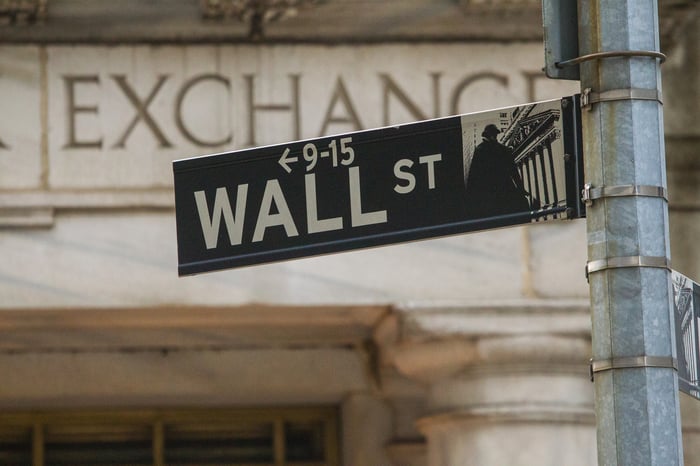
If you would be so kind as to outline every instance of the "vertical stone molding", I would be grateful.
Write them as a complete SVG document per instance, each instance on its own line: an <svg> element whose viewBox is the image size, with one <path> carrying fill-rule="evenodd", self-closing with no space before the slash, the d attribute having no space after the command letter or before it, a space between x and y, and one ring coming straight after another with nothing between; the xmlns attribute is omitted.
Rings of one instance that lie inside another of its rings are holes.
<svg viewBox="0 0 700 466"><path fill-rule="evenodd" d="M344 401L341 407L342 413L341 417L343 421L342 430L343 460L342 464L347 466L386 465L390 464L385 451L385 446L388 442L391 435L392 423L388 405L380 398L368 392L357 392L349 395Z"/></svg>
<svg viewBox="0 0 700 466"><path fill-rule="evenodd" d="M700 402L694 398L681 394L680 401L682 428L684 462L684 466L700 466Z"/></svg>
<svg viewBox="0 0 700 466"><path fill-rule="evenodd" d="M394 332L380 331L376 333L390 350L386 353L390 363L405 376L421 382L426 388L426 414L416 420L416 426L425 438L427 445L427 466L488 466L492 465L529 466L589 465L596 463L596 445L592 386L588 374L587 363L590 353L590 338L580 324L573 319L569 328L548 329L544 318L548 312L569 312L574 316L579 311L528 309L526 305L513 313L513 323L530 314L532 328L504 326L499 330L480 328L474 309L463 309L461 322L448 330L444 328L442 338L433 330L419 327L420 319L414 309L394 316L394 322L385 326L393 328ZM455 322L461 321L450 310L451 319ZM430 310L434 320L440 311ZM510 312L502 309L498 313Z"/></svg>
<svg viewBox="0 0 700 466"><path fill-rule="evenodd" d="M424 443L408 442L393 442L386 447L392 466L426 466L426 449Z"/></svg>

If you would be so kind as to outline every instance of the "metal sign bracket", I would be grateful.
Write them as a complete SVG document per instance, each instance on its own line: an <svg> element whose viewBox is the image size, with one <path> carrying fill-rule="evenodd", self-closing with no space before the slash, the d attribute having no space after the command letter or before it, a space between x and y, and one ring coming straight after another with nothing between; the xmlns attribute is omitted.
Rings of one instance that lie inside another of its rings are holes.
<svg viewBox="0 0 700 466"><path fill-rule="evenodd" d="M574 66L564 68L557 66L557 63L579 55L577 0L542 0L542 12L544 39L545 59L544 71L549 78L557 79L580 80L580 67Z"/></svg>
<svg viewBox="0 0 700 466"><path fill-rule="evenodd" d="M620 50L616 51L611 51L597 52L584 55L572 59L556 62L555 65L557 68L561 68L578 65L579 64L587 61L600 59L626 57L647 57L657 59L662 63L667 59L666 55L660 52L655 51L637 50Z"/></svg>
<svg viewBox="0 0 700 466"><path fill-rule="evenodd" d="M615 369L638 368L652 367L669 368L678 371L678 362L676 358L663 356L639 356L635 357L624 357L593 361L595 360L590 359L589 370L591 381L594 381L594 373Z"/></svg>
<svg viewBox="0 0 700 466"><path fill-rule="evenodd" d="M602 102L628 100L645 100L656 101L663 105L661 92L657 89L644 89L640 88L620 89L615 89L602 92L593 92L591 88L585 88L581 97L581 107L586 110L590 111L593 104Z"/></svg>
<svg viewBox="0 0 700 466"><path fill-rule="evenodd" d="M671 262L669 258L661 256L623 256L621 257L614 257L601 259L590 261L586 264L586 270L585 274L587 281L590 274L596 272L609 269L620 268L642 267L657 268L661 268L671 270Z"/></svg>
<svg viewBox="0 0 700 466"><path fill-rule="evenodd" d="M586 206L591 206L594 200L611 197L627 197L632 196L655 197L661 198L668 202L667 191L663 186L643 185L619 185L613 186L593 187L590 183L586 183L582 192L582 200Z"/></svg>

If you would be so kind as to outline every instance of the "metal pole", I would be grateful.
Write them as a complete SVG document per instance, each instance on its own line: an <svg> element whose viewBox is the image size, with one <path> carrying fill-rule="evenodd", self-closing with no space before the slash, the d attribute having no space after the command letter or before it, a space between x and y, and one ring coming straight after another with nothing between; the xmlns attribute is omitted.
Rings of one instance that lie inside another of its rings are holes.
<svg viewBox="0 0 700 466"><path fill-rule="evenodd" d="M675 356L674 325L671 312L673 295L670 281L668 211L665 195L666 181L663 133L662 104L654 98L661 92L659 53L659 47L658 0L579 0L579 54L587 58L581 65L581 89L593 102L588 110L582 109L582 120L586 181L597 194L587 210L589 273L592 316L593 362L597 427L598 461L600 465L657 466L681 465L683 461L681 436L677 371L672 367ZM602 55L598 52L621 52Z"/></svg>

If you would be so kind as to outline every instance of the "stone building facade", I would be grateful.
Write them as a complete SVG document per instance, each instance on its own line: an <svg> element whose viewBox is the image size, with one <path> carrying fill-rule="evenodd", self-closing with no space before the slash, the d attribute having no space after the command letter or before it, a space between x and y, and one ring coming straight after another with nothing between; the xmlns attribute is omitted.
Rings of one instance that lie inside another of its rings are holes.
<svg viewBox="0 0 700 466"><path fill-rule="evenodd" d="M171 161L175 159L557 98L579 92L578 83L544 78L539 2L449 0L393 2L346 0L266 2L160 0L149 2L40 0L0 4L0 289L0 464L238 464L379 466L530 465L591 465L596 463L595 424L588 368L590 349L585 220L559 221L188 277L178 279ZM700 225L698 109L700 105L700 25L695 2L662 1L662 49L670 55L663 67L667 160L674 269L700 279L700 256L693 241ZM700 422L697 401L682 399L686 464L698 464Z"/></svg>

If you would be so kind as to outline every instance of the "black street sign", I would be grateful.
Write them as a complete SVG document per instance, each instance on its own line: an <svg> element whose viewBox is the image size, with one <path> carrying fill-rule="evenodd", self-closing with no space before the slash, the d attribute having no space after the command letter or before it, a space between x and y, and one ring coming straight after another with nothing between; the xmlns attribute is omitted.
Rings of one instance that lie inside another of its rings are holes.
<svg viewBox="0 0 700 466"><path fill-rule="evenodd" d="M564 66L559 65L559 63L568 61L579 57L577 0L543 0L542 7L544 39L545 61L544 71L548 78L555 79L580 80L580 65L576 64Z"/></svg>
<svg viewBox="0 0 700 466"><path fill-rule="evenodd" d="M184 275L500 227L547 220L583 217L580 195L581 180L579 104L576 96L550 101L426 121L175 161L174 174L179 264L179 275Z"/></svg>
<svg viewBox="0 0 700 466"><path fill-rule="evenodd" d="M698 326L700 322L700 285L676 271L672 271L672 278L674 293L674 311L679 387L681 391L700 400L700 377L698 373L700 362L698 351L698 346L700 342Z"/></svg>

